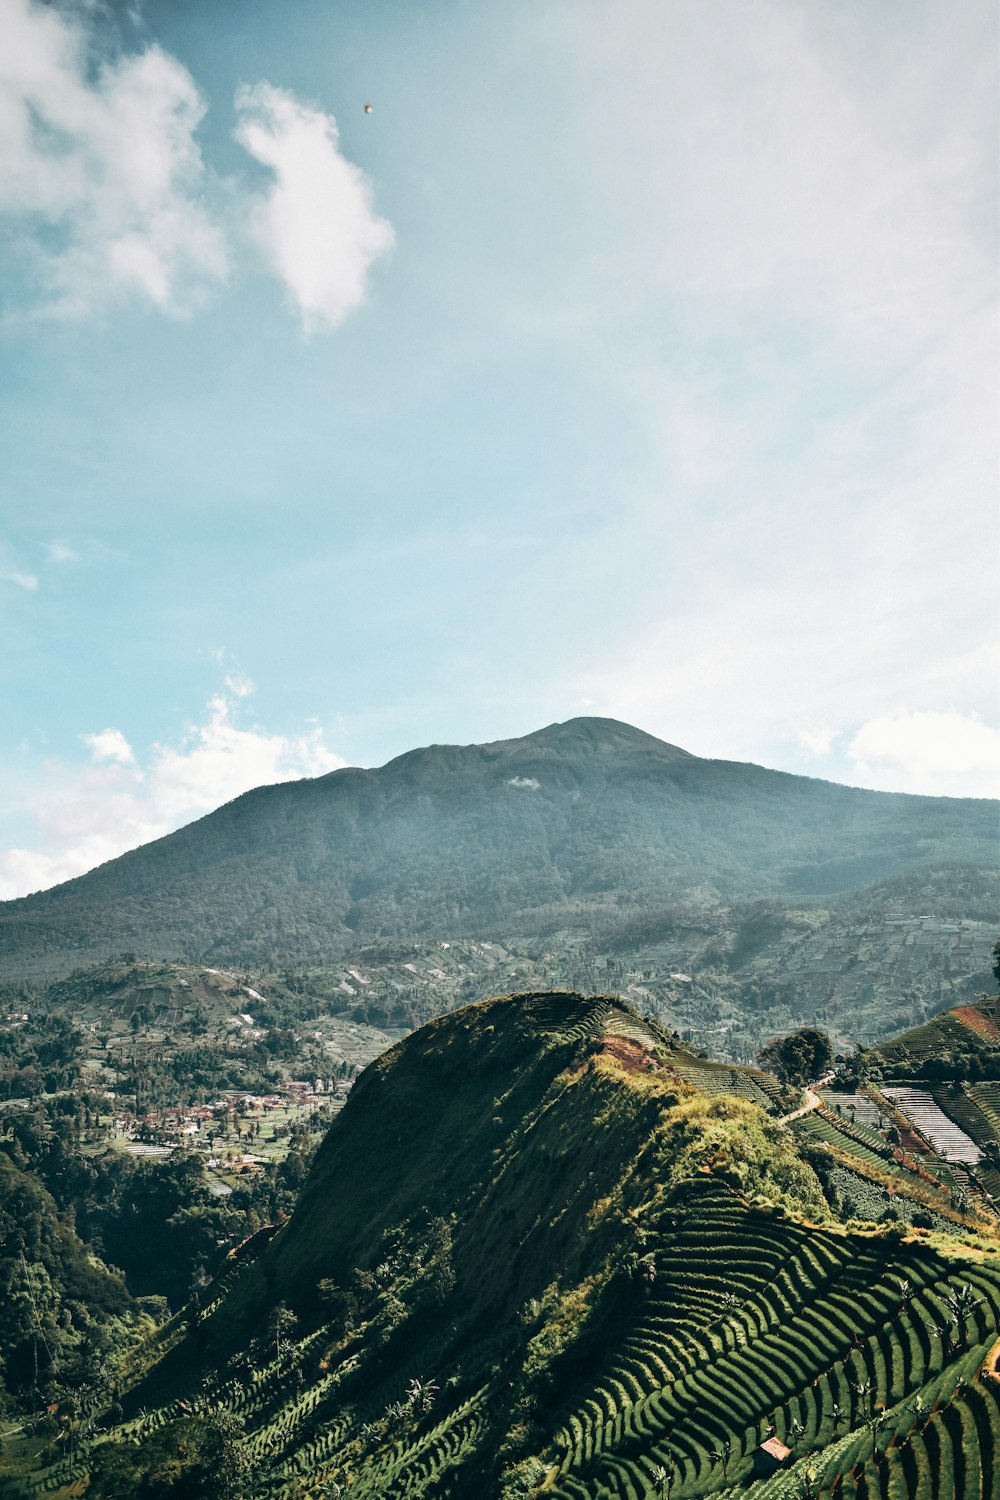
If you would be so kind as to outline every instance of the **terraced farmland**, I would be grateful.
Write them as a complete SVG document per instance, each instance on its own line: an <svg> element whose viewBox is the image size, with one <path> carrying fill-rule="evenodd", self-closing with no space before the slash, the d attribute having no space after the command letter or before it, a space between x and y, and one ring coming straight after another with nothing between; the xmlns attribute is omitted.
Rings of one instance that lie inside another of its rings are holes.
<svg viewBox="0 0 1000 1500"><path fill-rule="evenodd" d="M922 1089L899 1086L884 1085L882 1090L900 1109L946 1161L974 1165L978 1162L982 1153L974 1141L952 1120L942 1110L931 1094Z"/></svg>
<svg viewBox="0 0 1000 1500"><path fill-rule="evenodd" d="M691 1188L678 1226L658 1237L656 1285L640 1315L589 1390L567 1411L553 1446L559 1472L551 1493L574 1500L610 1497L639 1500L657 1493L657 1471L670 1475L669 1494L684 1497L725 1492L731 1481L748 1481L758 1445L775 1432L801 1460L822 1454L830 1479L863 1465L873 1413L909 1435L917 1424L916 1413L946 1396L962 1400L960 1382L969 1378L994 1430L999 1428L995 1389L976 1375L995 1339L1000 1308L1000 1268L991 1266L964 1283L935 1259L904 1243L842 1236L762 1216L709 1183ZM960 1333L944 1334L955 1298L975 1304Z"/></svg>
<svg viewBox="0 0 1000 1500"><path fill-rule="evenodd" d="M858 1131L847 1126L843 1121L826 1110L816 1110L802 1117L796 1124L796 1130L799 1135L813 1138L848 1154L864 1164L884 1170L890 1169L891 1151L884 1142L869 1142L860 1137Z"/></svg>
<svg viewBox="0 0 1000 1500"><path fill-rule="evenodd" d="M930 1154L910 1155L890 1143L882 1133L851 1122L827 1109L820 1109L801 1117L793 1126L800 1137L825 1144L872 1182L882 1192L913 1201L909 1210L903 1204L884 1201L881 1212L871 1216L879 1220L887 1216L887 1210L894 1207L906 1217L911 1217L915 1205L937 1214L941 1224L956 1224L954 1195L970 1186L967 1179L942 1159Z"/></svg>
<svg viewBox="0 0 1000 1500"><path fill-rule="evenodd" d="M1000 1329L1000 1265L965 1265L890 1236L858 1237L798 1222L748 1204L725 1186L706 1178L685 1183L648 1227L645 1243L657 1269L651 1288L604 1346L596 1375L582 1381L554 1418L552 1436L530 1470L558 1500L647 1500L660 1494L687 1497L743 1495L761 1443L775 1434L792 1450L791 1474L753 1485L753 1500L791 1500L793 1479L812 1467L819 1477L809 1495L964 1500L993 1494L972 1484L980 1462L987 1482L999 1475L1000 1410L997 1382L983 1371ZM338 1368L303 1386L298 1373L322 1341L321 1331L292 1345L280 1356L191 1400L173 1402L120 1428L115 1441L146 1441L160 1427L225 1410L241 1422L247 1466L260 1477L252 1493L280 1500L340 1493L369 1500L398 1495L473 1500L462 1471L483 1445L497 1441L493 1418L504 1405L500 1390L485 1386L456 1401L436 1393L426 1415L417 1406L395 1415L408 1382L405 1370L353 1401L340 1396L358 1367L358 1352L347 1355ZM3 1492L12 1497L70 1493L86 1479L89 1465L78 1458ZM954 1472L962 1477L954 1491L941 1487ZM93 1466L106 1435L89 1448Z"/></svg>
<svg viewBox="0 0 1000 1500"><path fill-rule="evenodd" d="M991 1125L995 1136L1000 1139L1000 1082L980 1082L970 1086L970 1095L984 1113Z"/></svg>
<svg viewBox="0 0 1000 1500"><path fill-rule="evenodd" d="M533 995L476 1004L423 1028L377 1061L355 1086L316 1161L293 1218L254 1259L234 1263L201 1312L177 1319L125 1385L119 1410L102 1409L72 1460L0 1480L9 1500L83 1494L90 1500L133 1500L163 1493L159 1454L172 1477L223 1432L243 1500L663 1500L988 1500L1000 1475L1000 1404L992 1367L1000 1339L1000 1242L929 1241L903 1224L849 1232L831 1211L795 1142L837 1140L855 1152L856 1173L836 1160L842 1188L875 1214L877 1185L862 1174L893 1168L878 1135L823 1108L785 1125L740 1093L742 1073L728 1092L696 1093L680 1071L712 1072L670 1045L659 1028L605 997ZM755 1478L763 1444L775 1438L790 1451L780 1473Z"/></svg>
<svg viewBox="0 0 1000 1500"><path fill-rule="evenodd" d="M967 1086L956 1084L935 1087L930 1091L934 1101L942 1111L968 1135L982 1151L997 1139L995 1128L988 1114L972 1095Z"/></svg>
<svg viewBox="0 0 1000 1500"><path fill-rule="evenodd" d="M883 1069L885 1076L899 1081L946 1077L951 1066L958 1077L969 1076L996 1080L1000 1074L1000 1025L998 1021L998 999L982 995L978 1001L946 1010L919 1026L906 1031L891 1041L881 1043L871 1055L872 1061Z"/></svg>
<svg viewBox="0 0 1000 1500"><path fill-rule="evenodd" d="M819 1090L825 1106L834 1113L843 1116L848 1122L872 1129L877 1129L883 1113L878 1104L869 1095L862 1093L847 1094L828 1090Z"/></svg>
<svg viewBox="0 0 1000 1500"><path fill-rule="evenodd" d="M625 1037L651 1053L657 1052L661 1066L707 1097L739 1097L761 1106L765 1111L776 1112L781 1109L786 1091L773 1076L756 1069L711 1062L679 1043L655 1021L640 1018L618 997L598 997L585 1001L577 1001L570 1020L565 1009L567 993L548 994L528 997L529 1014L540 1032L575 1040L613 1036Z"/></svg>

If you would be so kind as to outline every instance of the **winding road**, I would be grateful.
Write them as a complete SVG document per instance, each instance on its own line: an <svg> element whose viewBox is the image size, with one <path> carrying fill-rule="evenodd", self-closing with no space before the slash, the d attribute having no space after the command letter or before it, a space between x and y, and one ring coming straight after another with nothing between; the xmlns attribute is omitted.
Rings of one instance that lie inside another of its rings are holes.
<svg viewBox="0 0 1000 1500"><path fill-rule="evenodd" d="M807 1113L820 1107L822 1103L820 1096L811 1089L807 1087L805 1091L807 1101L805 1105L783 1117L779 1117L778 1124L787 1124L803 1116Z"/></svg>
<svg viewBox="0 0 1000 1500"><path fill-rule="evenodd" d="M806 1086L804 1090L807 1102L800 1108L780 1118L777 1123L782 1124L791 1122L820 1107L823 1101L811 1086ZM831 1072L824 1075L816 1081L817 1087L827 1086L832 1080L835 1075Z"/></svg>

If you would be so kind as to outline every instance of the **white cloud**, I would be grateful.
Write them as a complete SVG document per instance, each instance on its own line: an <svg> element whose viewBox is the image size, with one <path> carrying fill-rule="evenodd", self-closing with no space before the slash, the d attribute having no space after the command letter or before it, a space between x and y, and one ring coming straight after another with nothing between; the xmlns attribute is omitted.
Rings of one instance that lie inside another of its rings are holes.
<svg viewBox="0 0 1000 1500"><path fill-rule="evenodd" d="M507 785L516 788L536 791L540 789L540 783L538 779L533 777L514 777L507 780Z"/></svg>
<svg viewBox="0 0 1000 1500"><path fill-rule="evenodd" d="M308 329L336 326L365 300L368 266L393 243L393 230L374 210L371 185L360 169L341 155L334 118L266 82L237 91L238 140L274 177L266 192L218 179L205 164L196 134L208 108L195 81L182 63L155 44L138 53L102 54L89 28L88 6L73 12L33 0L0 0L0 214L12 231L12 243L40 290L44 312L72 319L91 315L128 296L174 315L185 315L202 303L208 291L227 277L249 222L254 242L293 298ZM73 553L58 541L50 546L51 561L68 561Z"/></svg>
<svg viewBox="0 0 1000 1500"><path fill-rule="evenodd" d="M206 109L194 81L181 64L158 47L112 59L94 59L83 21L35 0L0 0L0 28L5 40L0 56L0 210L14 220L48 297L49 311L75 317L98 310L115 296L132 293L168 312L185 311L203 286L225 275L227 260L224 237L201 201L207 173L194 135Z"/></svg>
<svg viewBox="0 0 1000 1500"><path fill-rule="evenodd" d="M85 734L82 738L89 747L93 761L97 763L110 761L123 765L130 765L135 763L134 751L125 737L118 729L109 728L97 733Z"/></svg>
<svg viewBox="0 0 1000 1500"><path fill-rule="evenodd" d="M953 590L948 537L943 531L925 538L926 556L919 567L902 531L898 533L896 567L864 529L841 524L840 538L835 517L816 523L812 554L759 561L759 577L752 584L707 552L703 568L679 584L674 614L639 631L622 630L583 677L572 677L563 691L575 697L582 687L602 705L602 712L638 725L693 752L795 768L804 749L803 768L816 775L812 761L826 753L821 774L858 783L856 767L842 750L861 724L906 712L908 703L919 702L922 710L989 721L995 712L996 652L977 641L983 589ZM878 786L891 790L945 791L929 764L926 784L917 784L909 772L884 765ZM981 775L958 761L948 794L980 795ZM957 649L945 635L945 621L970 644ZM824 753L825 726L831 727L830 750ZM933 577L935 542L941 577ZM812 573L821 568L822 586L816 586ZM802 736L803 723L813 740L808 746Z"/></svg>
<svg viewBox="0 0 1000 1500"><path fill-rule="evenodd" d="M911 791L956 796L1000 797L1000 732L975 718L952 711L917 710L879 716L861 726L851 740L847 751L860 784L878 789Z"/></svg>
<svg viewBox="0 0 1000 1500"><path fill-rule="evenodd" d="M914 340L971 305L992 285L992 260L970 232L976 214L968 191L978 175L992 174L994 6L973 0L958 13L923 7L902 26L866 6L808 7L766 0L749 7L741 0L677 0L667 8L656 0L620 0L610 31L603 3L573 6L573 23L562 32L584 107L578 126L595 196L618 243L606 273L617 280L627 262L635 297L647 298L656 286L718 301L723 316L762 299L777 323L792 309L854 341Z"/></svg>
<svg viewBox="0 0 1000 1500"><path fill-rule="evenodd" d="M65 539L53 539L47 546L47 558L49 562L57 564L77 560L77 554Z"/></svg>
<svg viewBox="0 0 1000 1500"><path fill-rule="evenodd" d="M315 726L299 736L274 735L258 727L243 728L233 721L233 701L220 695L210 701L206 718L175 744L155 744L141 762L120 730L113 728L82 736L91 753L91 763L81 767L51 762L28 808L38 834L33 848L11 848L0 854L0 899L7 899L62 882L120 854L171 831L256 786L323 774L347 764L325 746L322 730Z"/></svg>
<svg viewBox="0 0 1000 1500"><path fill-rule="evenodd" d="M336 123L331 115L299 102L289 93L265 83L239 89L235 103L241 118L234 137L250 154L273 174L273 185L257 200L251 221L260 246L297 305L307 332L323 326L335 327L364 301L371 262L390 249L394 239L392 227L374 212L372 186L362 171L341 154Z"/></svg>
<svg viewBox="0 0 1000 1500"><path fill-rule="evenodd" d="M244 673L237 671L225 676L225 685L228 691L236 698L245 698L254 692L254 682Z"/></svg>
<svg viewBox="0 0 1000 1500"><path fill-rule="evenodd" d="M637 609L624 606L587 665L562 687L700 754L734 756L858 779L845 747L858 726L910 710L993 720L997 599L989 583L996 532L997 388L995 201L995 7L977 0L950 12L922 5L897 13L856 3L813 7L777 2L620 0L610 32L602 4L571 7L574 23L560 32L584 102L575 125L603 244L572 288L604 316L612 336L589 359L614 379L652 455L628 487L643 498L617 515L602 540L631 560ZM981 771L958 757L950 781L929 762L865 761L892 789L976 791ZM653 563L659 566L660 603L648 606ZM620 327L638 330L622 358Z"/></svg>
<svg viewBox="0 0 1000 1500"><path fill-rule="evenodd" d="M24 590L30 592L36 591L39 586L39 580L36 575L14 569L0 573L0 581L11 583Z"/></svg>
<svg viewBox="0 0 1000 1500"><path fill-rule="evenodd" d="M816 728L804 728L799 730L797 737L799 744L811 755L817 757L826 757L830 752L837 732L825 726Z"/></svg>

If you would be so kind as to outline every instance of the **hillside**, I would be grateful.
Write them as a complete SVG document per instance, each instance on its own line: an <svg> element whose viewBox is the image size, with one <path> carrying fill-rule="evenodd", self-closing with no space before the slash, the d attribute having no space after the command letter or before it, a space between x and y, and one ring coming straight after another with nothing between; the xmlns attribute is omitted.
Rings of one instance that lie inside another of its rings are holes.
<svg viewBox="0 0 1000 1500"><path fill-rule="evenodd" d="M346 769L312 780L257 789L184 829L47 892L0 904L0 975L61 974L78 964L130 949L148 957L204 962L271 964L328 961L360 943L398 938L512 937L607 927L654 912L678 897L713 903L772 897L813 900L942 863L996 865L995 806L988 802L868 792L731 762L699 758L617 721L584 718L550 726L524 738L474 746L433 746L408 753L377 770Z"/></svg>
<svg viewBox="0 0 1000 1500"><path fill-rule="evenodd" d="M30 1014L33 1026L55 1016L80 1031L79 1062L86 1080L130 1093L138 1075L146 1102L176 1105L173 1085L264 1088L267 1075L316 1079L362 1066L400 1034L463 1004L510 989L613 991L714 1056L749 1063L765 1039L804 1024L819 1024L842 1047L880 1041L947 1008L967 1006L991 983L992 923L927 916L927 909L949 910L939 895L943 879L972 912L995 907L995 882L972 883L954 868L927 874L915 899L912 876L886 883L870 903L858 892L831 905L768 901L711 907L688 901L597 932L564 932L545 939L385 941L349 949L335 962L251 969L122 957L75 969L68 978L3 986L10 1011ZM924 916L887 915L884 907L904 894ZM0 1089L28 1092L29 1078L7 1081L0 1058Z"/></svg>
<svg viewBox="0 0 1000 1500"><path fill-rule="evenodd" d="M38 1384L39 1369L55 1371L67 1391L91 1377L103 1354L137 1322L141 1313L118 1272L109 1270L76 1235L71 1219L60 1213L54 1199L37 1177L16 1164L20 1153L16 1139L0 1151L0 1350L0 1412L11 1397L28 1396ZM7 1131L9 1118L0 1120L0 1135Z"/></svg>
<svg viewBox="0 0 1000 1500"><path fill-rule="evenodd" d="M983 995L975 1003L955 1006L933 1017L924 1024L906 1031L868 1054L868 1064L884 1071L885 1077L904 1078L908 1076L932 1079L1000 1079L1000 997Z"/></svg>
<svg viewBox="0 0 1000 1500"><path fill-rule="evenodd" d="M251 1241L222 1280L168 1327L123 1389L92 1399L82 1448L48 1467L27 1441L9 1454L5 1495L172 1496L282 1500L323 1495L421 1500L612 1500L741 1495L756 1500L865 1500L877 1496L974 1500L995 1493L1000 1435L1000 1261L993 1214L957 1216L949 1236L839 1222L811 1164L843 1174L825 1144L799 1145L795 1125L778 1118L773 1080L705 1064L614 999L531 993L469 1006L414 1033L368 1067L321 1147L292 1219L261 1250Z"/></svg>

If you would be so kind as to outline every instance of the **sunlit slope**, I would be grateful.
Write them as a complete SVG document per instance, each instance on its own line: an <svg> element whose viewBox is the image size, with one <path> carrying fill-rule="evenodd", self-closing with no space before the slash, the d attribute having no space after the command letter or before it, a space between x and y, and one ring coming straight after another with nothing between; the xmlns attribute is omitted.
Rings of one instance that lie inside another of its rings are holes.
<svg viewBox="0 0 1000 1500"><path fill-rule="evenodd" d="M921 1025L881 1044L869 1054L869 1065L884 1070L886 1077L969 1078L973 1080L1000 1076L1000 996L983 994L972 1003L950 1007Z"/></svg>
<svg viewBox="0 0 1000 1500"><path fill-rule="evenodd" d="M328 1136L294 1216L254 1261L251 1249L200 1307L166 1334L147 1371L122 1398L125 1419L96 1433L75 1464L12 1482L11 1494L57 1493L63 1480L116 1500L156 1492L164 1465L197 1496L196 1465L225 1431L244 1497L338 1496L454 1500L552 1495L565 1500L652 1500L652 1496L883 1497L887 1500L980 1500L997 1492L1000 1409L992 1363L1000 1332L1000 1260L985 1219L976 1245L892 1231L847 1232L835 1221L789 1127L742 1095L762 1085L731 1069L731 1092L706 1098L680 1076L699 1064L619 1002L571 995L532 995L475 1004L417 1032L369 1067ZM779 1475L751 1481L761 1445L776 1436L790 1451Z"/></svg>
<svg viewBox="0 0 1000 1500"><path fill-rule="evenodd" d="M431 746L400 757L378 770L347 769L313 780L255 790L182 830L48 892L0 905L0 972L63 971L77 963L130 948L152 958L265 963L319 960L360 941L388 937L537 934L563 926L594 927L657 909L680 893L713 900L787 893L814 896L851 890L889 875L948 861L996 865L995 806L987 802L868 792L731 762L702 759L611 719L575 719L518 739L474 746Z"/></svg>

